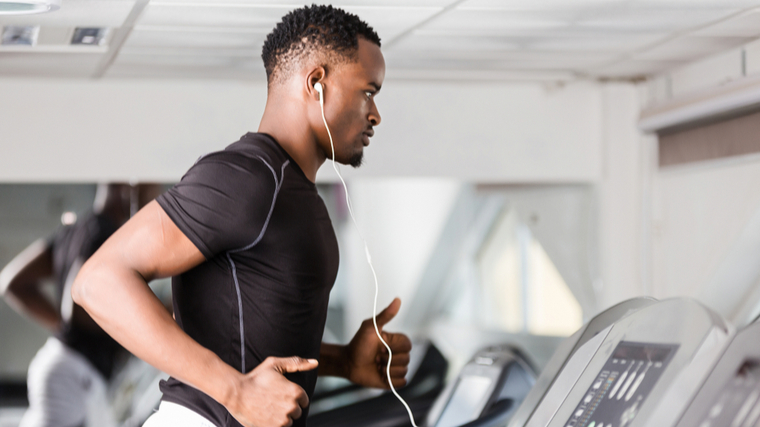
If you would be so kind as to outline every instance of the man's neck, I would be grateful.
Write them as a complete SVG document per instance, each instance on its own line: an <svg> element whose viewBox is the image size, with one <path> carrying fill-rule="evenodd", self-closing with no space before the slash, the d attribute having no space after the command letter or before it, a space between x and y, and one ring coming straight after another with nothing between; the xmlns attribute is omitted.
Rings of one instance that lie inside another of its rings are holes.
<svg viewBox="0 0 760 427"><path fill-rule="evenodd" d="M324 152L318 147L316 137L311 131L304 111L299 110L301 104L269 95L267 103L258 131L272 136L294 160L310 181L315 182L318 170L326 159Z"/></svg>

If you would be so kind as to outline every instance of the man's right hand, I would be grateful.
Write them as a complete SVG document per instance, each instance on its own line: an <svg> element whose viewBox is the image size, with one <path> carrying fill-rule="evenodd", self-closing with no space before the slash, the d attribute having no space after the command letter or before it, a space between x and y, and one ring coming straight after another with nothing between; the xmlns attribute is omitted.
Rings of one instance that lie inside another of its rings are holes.
<svg viewBox="0 0 760 427"><path fill-rule="evenodd" d="M300 418L303 410L309 403L308 396L302 387L286 379L284 373L308 371L318 368L318 360L297 357L281 358L269 357L253 370L244 376L230 397L230 402L224 405L238 422L247 427L290 427L294 420Z"/></svg>

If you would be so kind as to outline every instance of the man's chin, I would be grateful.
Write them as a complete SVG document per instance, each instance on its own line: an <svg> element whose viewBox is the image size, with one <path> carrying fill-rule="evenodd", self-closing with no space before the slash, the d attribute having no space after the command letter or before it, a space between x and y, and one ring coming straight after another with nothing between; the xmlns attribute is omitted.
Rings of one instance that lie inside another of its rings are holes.
<svg viewBox="0 0 760 427"><path fill-rule="evenodd" d="M363 161L363 151L355 154L349 159L348 164L349 165L354 168L358 168L362 165Z"/></svg>

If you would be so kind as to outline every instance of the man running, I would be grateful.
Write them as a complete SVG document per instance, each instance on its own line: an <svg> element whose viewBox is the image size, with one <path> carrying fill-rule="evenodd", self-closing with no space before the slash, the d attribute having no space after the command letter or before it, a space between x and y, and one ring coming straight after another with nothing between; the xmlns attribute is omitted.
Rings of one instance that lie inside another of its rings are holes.
<svg viewBox="0 0 760 427"><path fill-rule="evenodd" d="M158 412L147 421L146 426L248 426L252 427L304 425L317 374L341 376L363 386L389 388L383 372L387 357L370 321L365 321L348 346L321 344L326 317L328 298L338 270L338 245L328 214L314 184L318 168L332 155L330 140L321 116L320 96L324 96L324 112L334 140L336 162L359 167L364 149L381 120L374 99L384 81L385 65L377 33L356 16L330 6L310 6L287 13L266 40L262 55L267 73L268 93L265 111L256 134L250 132L224 150L201 157L176 186L143 209L102 246L83 267L73 286L73 296L112 337L138 356L172 376L160 386L164 396ZM407 336L382 332L393 351L392 383L395 387L404 386L411 344ZM175 322L147 287L146 281L172 275ZM395 300L377 316L380 328L397 314L401 301ZM322 95L314 86L320 83Z"/></svg>

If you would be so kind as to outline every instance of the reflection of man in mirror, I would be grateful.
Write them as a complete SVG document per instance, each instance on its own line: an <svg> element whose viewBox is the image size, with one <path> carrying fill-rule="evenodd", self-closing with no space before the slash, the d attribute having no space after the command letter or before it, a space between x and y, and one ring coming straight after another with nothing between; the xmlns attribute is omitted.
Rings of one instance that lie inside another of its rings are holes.
<svg viewBox="0 0 760 427"><path fill-rule="evenodd" d="M107 427L115 425L106 396L106 381L112 376L116 360L125 353L122 347L103 331L80 306L71 301L70 287L81 266L136 210L159 194L160 186L117 184L102 184L98 186L92 210L78 219L70 212L62 218L64 225L52 237L36 241L14 258L0 273L0 290L11 307L48 329L53 335L38 352L29 366L28 383L29 409L24 416L19 427L65 426L92 426ZM55 284L56 303L52 303L45 295L42 287L47 280Z"/></svg>

